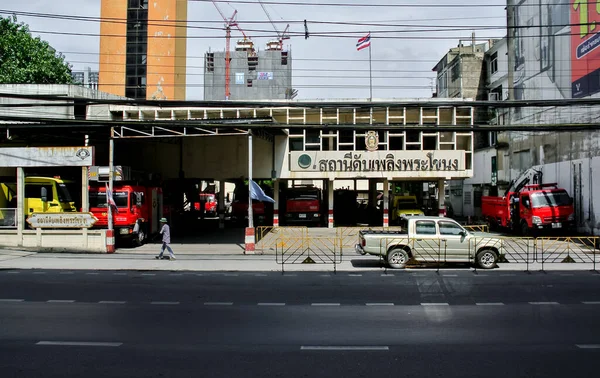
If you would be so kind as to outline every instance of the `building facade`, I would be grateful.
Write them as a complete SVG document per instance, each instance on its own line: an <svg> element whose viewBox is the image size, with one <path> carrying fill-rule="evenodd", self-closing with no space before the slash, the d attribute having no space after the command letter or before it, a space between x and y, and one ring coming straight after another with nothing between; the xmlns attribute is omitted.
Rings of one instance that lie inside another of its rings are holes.
<svg viewBox="0 0 600 378"><path fill-rule="evenodd" d="M593 3L580 3L570 0L509 0L507 9L508 29L508 79L514 90L509 90L508 98L518 100L555 100L584 98L589 99L600 98L600 48L594 39L597 35L587 23L599 19ZM600 201L593 178L600 173L600 135L597 131L565 132L506 132L499 135L498 140L507 147L498 153L498 160L503 159L503 180L510 181L532 166L542 171L544 182L556 182L567 191L574 201L576 222L579 231L596 235L600 233ZM600 118L599 105L514 108L498 120L499 124L505 123L520 124L597 124Z"/></svg>
<svg viewBox="0 0 600 378"><path fill-rule="evenodd" d="M265 51L256 51L252 42L248 40L238 41L235 50L230 52L229 82L230 100L274 100L293 99L296 95L292 87L292 62L291 51L282 50L278 44L268 44ZM219 100L226 100L226 51L210 52L205 54L204 88L204 100L210 101Z"/></svg>
<svg viewBox="0 0 600 378"><path fill-rule="evenodd" d="M186 92L186 54L187 0L154 0L149 7L149 0L101 0L100 53L99 90L120 96L138 99L161 100L185 100Z"/></svg>
<svg viewBox="0 0 600 378"><path fill-rule="evenodd" d="M96 90L98 90L98 85L99 71L92 71L90 67L86 67L83 71L72 71L72 76L75 83L84 87Z"/></svg>

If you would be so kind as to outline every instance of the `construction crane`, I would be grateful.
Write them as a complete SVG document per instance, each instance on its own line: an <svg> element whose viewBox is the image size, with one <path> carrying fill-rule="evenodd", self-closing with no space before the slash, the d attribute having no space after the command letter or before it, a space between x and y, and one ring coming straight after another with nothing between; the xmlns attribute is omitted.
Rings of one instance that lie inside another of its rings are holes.
<svg viewBox="0 0 600 378"><path fill-rule="evenodd" d="M283 50L283 40L288 39L290 39L289 34L289 24L286 25L286 27L282 33L279 32L276 26L266 8L263 3L259 0L258 0L266 15L273 27L277 35L279 44L279 50Z"/></svg>
<svg viewBox="0 0 600 378"><path fill-rule="evenodd" d="M213 0L212 2L225 22L226 38L225 63L225 99L228 100L231 94L230 91L230 63L231 59L230 52L230 47L231 27L234 26L240 30L236 20L237 12L235 9L233 15L229 18L226 17L217 5L217 3ZM245 38L245 34L242 32Z"/></svg>

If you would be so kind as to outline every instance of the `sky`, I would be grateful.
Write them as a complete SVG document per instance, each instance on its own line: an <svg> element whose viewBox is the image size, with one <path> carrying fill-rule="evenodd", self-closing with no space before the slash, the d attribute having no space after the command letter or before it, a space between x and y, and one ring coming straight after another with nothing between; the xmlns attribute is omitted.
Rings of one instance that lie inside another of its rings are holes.
<svg viewBox="0 0 600 378"><path fill-rule="evenodd" d="M431 70L450 48L457 46L460 40L469 45L473 31L479 44L490 38L503 38L506 34L506 0L299 0L261 0L280 32L289 24L292 38L285 41L285 49L291 50L293 73L292 85L298 92L298 99L368 99L371 85L374 98L386 99L401 98L430 98L435 87L435 73ZM64 55L74 70L98 69L100 23L96 20L86 21L27 16L17 14L18 20L29 25L33 35L39 36ZM223 51L225 47L225 35L222 18L211 0L188 0L187 80L187 100L203 100L203 56L208 51ZM6 16L12 12L25 12L100 18L100 0L2 0L0 15ZM261 50L276 34L258 0L240 0L228 2L218 2L219 7L228 18L237 9L239 25ZM369 49L356 50L357 40L371 31L371 58L369 62ZM243 36L236 30L232 30L232 43ZM309 39L305 39L304 19L308 22ZM80 33L83 35L69 35L56 33Z"/></svg>

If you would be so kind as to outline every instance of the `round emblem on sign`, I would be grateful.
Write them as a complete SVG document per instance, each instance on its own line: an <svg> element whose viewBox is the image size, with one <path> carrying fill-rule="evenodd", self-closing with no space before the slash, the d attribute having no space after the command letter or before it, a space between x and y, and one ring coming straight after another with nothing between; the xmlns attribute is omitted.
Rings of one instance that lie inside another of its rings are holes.
<svg viewBox="0 0 600 378"><path fill-rule="evenodd" d="M374 131L368 131L365 136L365 141L366 149L369 151L374 151L378 149L379 139L379 135Z"/></svg>
<svg viewBox="0 0 600 378"><path fill-rule="evenodd" d="M82 149L84 148L80 149L76 152L76 156L80 158L81 160L85 160L86 158L90 156L90 152L86 149Z"/></svg>
<svg viewBox="0 0 600 378"><path fill-rule="evenodd" d="M299 156L298 160L298 164L302 169L306 169L309 168L312 162L312 159L310 155L306 154L303 154Z"/></svg>

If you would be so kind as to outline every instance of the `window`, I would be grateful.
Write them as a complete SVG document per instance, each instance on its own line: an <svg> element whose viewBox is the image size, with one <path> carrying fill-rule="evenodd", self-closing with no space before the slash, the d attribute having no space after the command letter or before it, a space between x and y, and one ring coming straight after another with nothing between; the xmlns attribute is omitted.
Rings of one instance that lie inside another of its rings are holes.
<svg viewBox="0 0 600 378"><path fill-rule="evenodd" d="M440 233L442 235L460 235L464 231L462 227L461 227L457 224L453 222L443 221L439 221L441 222L438 222Z"/></svg>
<svg viewBox="0 0 600 378"><path fill-rule="evenodd" d="M455 81L460 78L460 73L461 71L459 62L457 62L452 66L451 71L451 81Z"/></svg>
<svg viewBox="0 0 600 378"><path fill-rule="evenodd" d="M498 70L498 56L497 52L495 52L491 55L490 62L490 73L493 74L497 72Z"/></svg>
<svg viewBox="0 0 600 378"><path fill-rule="evenodd" d="M52 184L39 184L41 185L33 184L25 184L25 198L37 198L37 199L41 198L41 192L42 188L46 189L47 201L53 201L53 188Z"/></svg>
<svg viewBox="0 0 600 378"><path fill-rule="evenodd" d="M417 221L416 224L416 234L421 235L435 235L436 233L436 226L434 221Z"/></svg>

